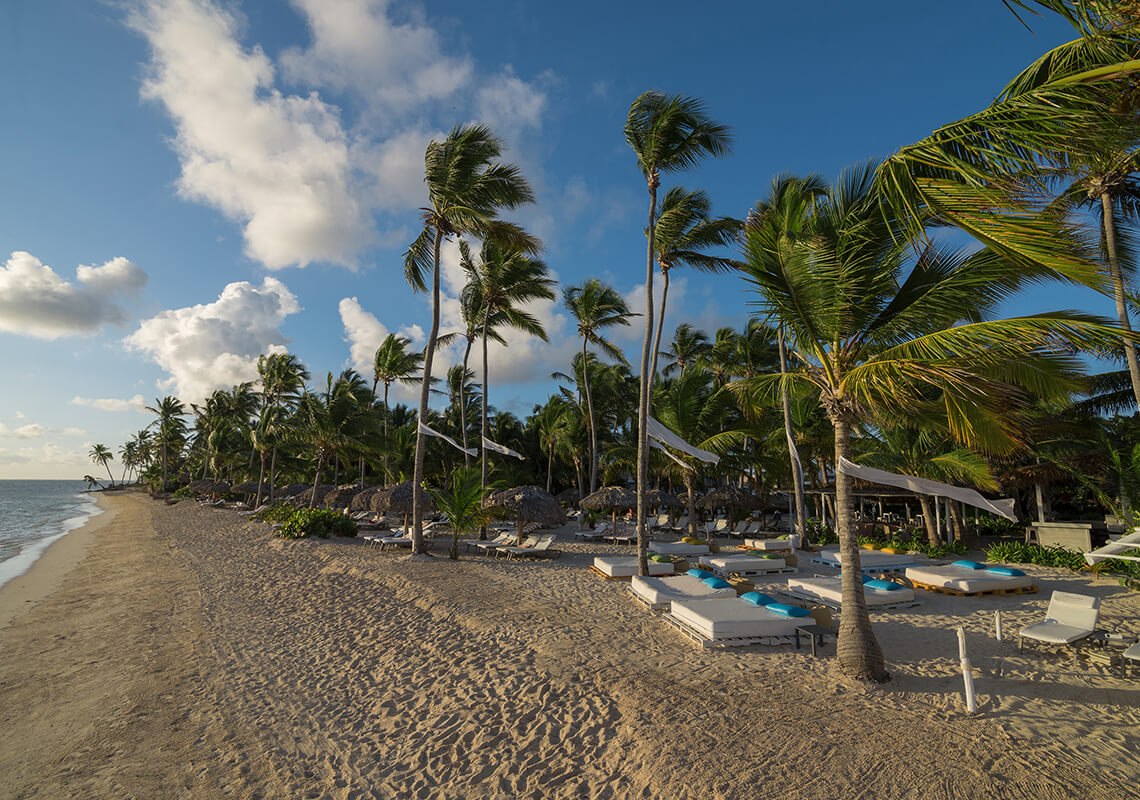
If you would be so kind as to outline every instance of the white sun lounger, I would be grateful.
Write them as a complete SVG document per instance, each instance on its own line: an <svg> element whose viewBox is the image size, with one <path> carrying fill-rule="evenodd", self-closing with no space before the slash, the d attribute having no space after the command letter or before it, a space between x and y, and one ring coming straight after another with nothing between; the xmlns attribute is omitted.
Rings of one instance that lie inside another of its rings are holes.
<svg viewBox="0 0 1140 800"><path fill-rule="evenodd" d="M736 597L671 601L669 612L663 617L686 635L707 647L744 646L754 644L771 644L796 638L796 627L814 623L811 616L786 616Z"/></svg>
<svg viewBox="0 0 1140 800"><path fill-rule="evenodd" d="M608 578L620 578L631 577L638 574L638 557L618 556L597 556L593 562L591 570ZM673 574L674 567L673 563L663 563L650 560L647 562L650 576L661 576Z"/></svg>
<svg viewBox="0 0 1140 800"><path fill-rule="evenodd" d="M676 542L650 542L648 545L648 552L669 555L703 555L710 552L708 545L695 545L678 541Z"/></svg>
<svg viewBox="0 0 1140 800"><path fill-rule="evenodd" d="M894 554L868 550L862 550L860 554L860 567L862 572L870 574L872 573L901 571L906 568L920 565L915 556L908 554ZM840 551L825 551L814 555L811 559L812 563L839 569L842 564Z"/></svg>
<svg viewBox="0 0 1140 800"><path fill-rule="evenodd" d="M1032 592L1037 590L1031 577L1023 573L1014 575L1003 574L1006 568L997 567L987 568L973 568L956 564L942 566L909 567L905 571L905 576L919 588L947 593L971 595L975 594L1009 592ZM1021 572L1018 570L1007 570L1011 572Z"/></svg>
<svg viewBox="0 0 1140 800"><path fill-rule="evenodd" d="M1120 555L1131 550L1140 549L1140 532L1134 532L1107 543L1109 544L1085 554L1085 560L1091 566L1099 560L1118 558L1123 560L1140 561L1140 557Z"/></svg>
<svg viewBox="0 0 1140 800"><path fill-rule="evenodd" d="M841 610L842 600L842 577L821 577L789 579L786 590L777 590L782 593L797 599L816 603ZM864 596L867 607L876 610L885 610L918 606L919 602L916 598L914 590L898 585L898 589L886 589L864 584Z"/></svg>
<svg viewBox="0 0 1140 800"><path fill-rule="evenodd" d="M705 599L715 597L736 597L736 591L731 586L715 589L693 576L685 574L671 577L644 577L635 575L631 578L630 591L634 597L654 610L664 610L672 600L683 599Z"/></svg>
<svg viewBox="0 0 1140 800"><path fill-rule="evenodd" d="M782 574L795 574L799 570L795 567L787 566L784 559L775 558L771 559L741 554L735 555L710 555L700 558L700 564L717 575L724 577L731 575L737 575L743 577Z"/></svg>
<svg viewBox="0 0 1140 800"><path fill-rule="evenodd" d="M772 539L760 539L750 538L743 541L745 546L754 549L768 551L790 550L793 549L790 540Z"/></svg>
<svg viewBox="0 0 1140 800"><path fill-rule="evenodd" d="M1088 637L1095 631L1099 618L1100 598L1065 592L1053 591L1045 620L1022 629L1019 635L1019 648L1026 638L1049 644L1059 644L1068 645Z"/></svg>

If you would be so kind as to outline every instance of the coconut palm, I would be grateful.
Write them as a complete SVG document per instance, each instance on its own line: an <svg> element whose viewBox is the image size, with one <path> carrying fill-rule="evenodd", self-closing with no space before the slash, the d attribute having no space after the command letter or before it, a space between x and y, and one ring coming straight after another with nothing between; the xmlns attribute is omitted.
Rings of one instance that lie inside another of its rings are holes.
<svg viewBox="0 0 1140 800"><path fill-rule="evenodd" d="M461 247L461 264L468 276L468 283L463 294L479 297L469 304L481 311L481 327L483 378L481 421L481 436L485 441L488 437L488 401L489 387L488 340L494 333L500 342L499 329L512 328L547 341L546 333L539 319L522 306L540 300L554 300L554 281L548 276L546 263L516 249L502 246L492 240L483 243L478 260L473 258L469 248ZM488 458L485 443L481 448L481 463L482 489L487 490Z"/></svg>
<svg viewBox="0 0 1140 800"><path fill-rule="evenodd" d="M157 427L162 469L161 476L163 491L168 481L169 451L176 443L180 449L185 432L186 424L182 418L185 414L185 407L179 399L173 396L168 396L161 399L156 398L154 406L145 406L146 410L158 415L158 419L152 425Z"/></svg>
<svg viewBox="0 0 1140 800"><path fill-rule="evenodd" d="M310 507L315 505L323 469L342 453L351 449L356 443L366 410L361 404L360 392L367 394L368 390L362 380L354 381L351 375L344 374L336 380L331 372L327 374L325 391L319 393L303 392L297 411L297 427L290 432L293 438L310 449L316 465Z"/></svg>
<svg viewBox="0 0 1140 800"><path fill-rule="evenodd" d="M480 484L480 475L474 469L458 468L452 474L451 479L446 487L437 488L425 483L424 487L447 522L452 531L452 542L448 557L453 560L458 558L458 540L460 536L471 533L483 527L491 517L491 510L483 505L486 491Z"/></svg>
<svg viewBox="0 0 1140 800"><path fill-rule="evenodd" d="M125 485L130 472L138 464L138 445L134 439L128 439L120 448L119 453L121 462L123 465L123 471L120 482Z"/></svg>
<svg viewBox="0 0 1140 800"><path fill-rule="evenodd" d="M618 292L597 279L590 279L581 284L569 287L563 290L564 304L576 321L577 331L582 338L582 357L583 376L582 385L586 401L587 419L590 437L589 491L594 492L597 487L598 456L596 423L588 369L587 346L592 345L610 357L622 363L626 363L624 356L616 346L602 335L602 331L615 325L629 326L631 314L624 300Z"/></svg>
<svg viewBox="0 0 1140 800"><path fill-rule="evenodd" d="M423 380L421 370L424 358L423 353L410 352L406 349L411 343L410 339L389 332L374 355L372 393L375 398L377 384L382 383L384 387L383 402L383 434L386 444L388 439L389 421L389 408L388 397L391 384L397 382L406 385L412 385ZM383 459L383 469L386 480L392 477L389 470L389 455L386 447Z"/></svg>
<svg viewBox="0 0 1140 800"><path fill-rule="evenodd" d="M113 452L103 444L94 444L88 454L91 461L102 466L107 470L110 480L111 485L114 486L114 481L113 476L109 467L109 463L113 458Z"/></svg>
<svg viewBox="0 0 1140 800"><path fill-rule="evenodd" d="M528 423L536 432L540 448L547 455L546 490L549 494L553 488L553 469L555 453L567 437L570 426L570 413L578 413L566 399L558 395L552 395L544 405L536 405Z"/></svg>
<svg viewBox="0 0 1140 800"><path fill-rule="evenodd" d="M427 272L431 271L432 323L424 355L424 368L419 411L420 420L426 419L432 366L439 329L440 249L444 238L469 234L532 254L538 249L537 243L517 226L495 218L500 210L514 208L534 200L533 192L517 167L496 161L501 154L501 142L486 126L463 125L454 127L443 142L430 141L425 154L425 179L431 205L423 210L424 228L405 254L405 276L417 291L428 291ZM424 437L417 433L413 481L413 555L424 552L422 536L422 493Z"/></svg>
<svg viewBox="0 0 1140 800"><path fill-rule="evenodd" d="M676 329L668 350L657 353L667 358L668 362L662 371L661 375L669 375L676 371L683 371L707 353L710 346L707 334L703 330L696 329L687 323L681 323Z"/></svg>
<svg viewBox="0 0 1140 800"><path fill-rule="evenodd" d="M308 371L296 356L288 353L272 353L259 356L257 368L262 387L262 407L271 407L277 410L286 409L295 409L310 375ZM269 498L272 503L276 482L278 445L274 442L271 447ZM273 418L279 421L282 415L277 415Z"/></svg>
<svg viewBox="0 0 1140 800"><path fill-rule="evenodd" d="M738 263L732 258L714 255L704 251L731 244L740 230L741 221L727 217L715 218L710 217L711 201L707 193L701 190L689 191L681 187L671 187L666 193L657 216L653 238L657 261L662 274L663 282L659 313L657 319L650 376L653 381L657 373L657 363L664 324L671 271L676 268L687 267L705 272L728 272L738 267Z"/></svg>
<svg viewBox="0 0 1140 800"><path fill-rule="evenodd" d="M849 169L817 204L806 224L808 234L782 259L768 251L775 245L764 226L748 223L744 238L747 278L756 288L759 308L783 325L795 364L791 373L749 378L744 387L772 395L782 385L816 393L834 427L837 517L843 563L843 606L837 662L846 673L877 682L889 678L870 624L859 578L859 552L854 533L851 479L841 468L850 455L850 440L854 426L905 418L934 393L939 399L949 435L963 445L975 447L1007 446L1013 431L993 426L1001 411L1023 400L1026 387L1042 398L1066 395L1076 387L1062 376L1073 366L1072 348L1109 348L1119 329L1098 318L1066 311L1002 320L989 319L994 306L1033 279L1020 266L988 250L970 255L939 249L886 206L874 190L874 165Z"/></svg>

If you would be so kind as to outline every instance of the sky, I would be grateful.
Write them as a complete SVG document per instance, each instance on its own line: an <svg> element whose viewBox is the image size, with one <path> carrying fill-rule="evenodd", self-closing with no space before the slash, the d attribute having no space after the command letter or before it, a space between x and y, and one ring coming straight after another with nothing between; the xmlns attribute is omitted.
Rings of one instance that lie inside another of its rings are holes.
<svg viewBox="0 0 1140 800"><path fill-rule="evenodd" d="M429 298L413 292L403 278L402 254L421 229L424 147L459 123L489 124L536 191L537 202L507 215L544 240L544 260L562 287L597 276L620 291L634 308L644 307L645 227L649 196L621 130L632 99L649 88L701 98L709 116L732 127L733 153L662 182L709 191L715 215L743 217L780 172L836 175L844 166L883 156L987 105L1015 72L1072 35L1054 19L1030 19L1030 32L998 0L821 2L725 2L702 7L680 2L404 2L389 0L6 0L0 4L0 105L8 114L0 138L0 478L73 478L99 471L86 457L94 441L114 449L153 420L143 407L170 393L196 403L211 391L254 378L259 353L286 349L299 357L323 386L325 373L353 367L370 377L373 351L387 333L397 331L421 347L430 324ZM548 331L549 343L519 334L489 352L490 403L523 416L556 389L549 373L566 369L579 344L560 299L532 307ZM683 321L709 331L746 322L751 298L742 278L678 272L672 279L665 338ZM1017 299L1015 313L1067 307L1111 315L1111 299L1046 286ZM462 276L454 242L444 248L443 332L456 329ZM643 329L636 323L614 337L636 365ZM437 355L437 376L463 357L458 345ZM416 401L410 391L393 387L394 401Z"/></svg>

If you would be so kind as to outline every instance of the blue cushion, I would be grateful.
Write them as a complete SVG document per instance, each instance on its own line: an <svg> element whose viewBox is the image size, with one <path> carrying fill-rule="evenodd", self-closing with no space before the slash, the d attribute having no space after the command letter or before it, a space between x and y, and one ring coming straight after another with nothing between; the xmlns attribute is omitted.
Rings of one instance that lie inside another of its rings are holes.
<svg viewBox="0 0 1140 800"><path fill-rule="evenodd" d="M700 569L694 568L687 571L686 574L703 580L704 578L714 577L713 573Z"/></svg>
<svg viewBox="0 0 1140 800"><path fill-rule="evenodd" d="M788 617L806 617L810 616L809 612L805 609L800 607L779 603L773 603L766 606L767 610Z"/></svg>
<svg viewBox="0 0 1140 800"><path fill-rule="evenodd" d="M960 560L952 563L951 566L960 567L960 568L978 570L986 568L983 565L977 562L968 560Z"/></svg>
<svg viewBox="0 0 1140 800"><path fill-rule="evenodd" d="M877 580L868 580L864 581L864 585L871 588L890 591L893 590L899 590L903 588L901 585L890 581L875 579Z"/></svg>
<svg viewBox="0 0 1140 800"><path fill-rule="evenodd" d="M741 595L741 599L754 605L759 606L767 606L775 602L772 598L765 594L755 591L751 591Z"/></svg>
<svg viewBox="0 0 1140 800"><path fill-rule="evenodd" d="M1021 577L1026 574L1022 571L1014 568L1000 567L990 567L986 569L986 571L994 574L1011 577Z"/></svg>
<svg viewBox="0 0 1140 800"><path fill-rule="evenodd" d="M702 582L711 588L716 589L731 587L730 583L721 578L713 576L713 577L704 578Z"/></svg>

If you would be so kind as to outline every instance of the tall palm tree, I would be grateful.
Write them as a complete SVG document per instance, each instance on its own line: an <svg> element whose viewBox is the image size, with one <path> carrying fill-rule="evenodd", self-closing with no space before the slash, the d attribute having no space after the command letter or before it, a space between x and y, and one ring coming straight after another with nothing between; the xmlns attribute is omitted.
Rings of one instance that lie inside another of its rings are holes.
<svg viewBox="0 0 1140 800"><path fill-rule="evenodd" d="M120 448L119 452L121 461L123 465L123 471L120 481L124 486L131 471L137 465L139 456L138 449L138 445L133 438L127 440Z"/></svg>
<svg viewBox="0 0 1140 800"><path fill-rule="evenodd" d="M707 193L701 190L689 191L676 186L668 188L657 216L653 238L657 261L663 277L662 295L657 319L650 379L655 379L672 269L685 266L705 272L728 272L740 266L734 259L704 252L710 249L730 245L740 231L741 221L727 217L715 218L710 217L711 201Z"/></svg>
<svg viewBox="0 0 1140 800"><path fill-rule="evenodd" d="M389 408L388 397L391 384L397 382L410 386L423 380L421 371L425 354L418 352L410 352L406 349L411 343L410 339L389 332L374 355L372 393L375 398L377 384L382 383L384 387L383 402L383 434L386 444L389 432ZM387 446L383 458L383 468L386 480L391 479Z"/></svg>
<svg viewBox="0 0 1140 800"><path fill-rule="evenodd" d="M645 492L648 487L648 442L647 427L651 389L650 372L654 326L653 295L653 264L656 248L657 193L661 174L690 169L707 156L721 157L729 152L731 139L728 128L707 118L700 100L679 96L668 96L658 91L647 91L631 104L624 130L626 141L634 152L646 183L650 201L647 225L647 244L645 333L643 341L638 414L637 485L638 500L637 521L640 574L648 575Z"/></svg>
<svg viewBox="0 0 1140 800"><path fill-rule="evenodd" d="M669 360L662 371L662 375L668 375L675 371L683 371L707 353L710 347L708 337L704 331L694 328L687 323L681 323L676 329L669 350L658 352Z"/></svg>
<svg viewBox="0 0 1140 800"><path fill-rule="evenodd" d="M516 208L535 199L533 193L517 166L497 162L502 150L501 142L487 127L479 125L462 125L454 127L443 142L430 141L425 154L425 179L431 205L423 210L424 228L405 254L405 276L416 291L428 291L427 272L431 273L432 322L424 357L424 378L421 390L419 413L421 422L427 415L432 363L439 331L440 249L444 238L469 234L526 252L536 252L539 245L519 227L495 218L500 210ZM413 556L424 552L422 532L424 437L417 432L413 480Z"/></svg>
<svg viewBox="0 0 1140 800"><path fill-rule="evenodd" d="M161 399L156 398L154 406L145 406L146 410L158 415L158 419L151 426L157 426L161 458L162 471L161 475L163 492L168 481L169 451L171 446L176 443L181 443L185 430L185 422L182 418L185 414L185 407L179 399L173 396L168 396Z"/></svg>
<svg viewBox="0 0 1140 800"><path fill-rule="evenodd" d="M314 507L323 469L341 454L355 445L366 410L361 403L361 392L368 394L367 386L360 380L353 380L352 375L343 374L336 380L331 372L327 374L325 391L318 393L306 392L302 394L298 409L298 427L292 432L296 440L310 448L316 465L310 507Z"/></svg>
<svg viewBox="0 0 1140 800"><path fill-rule="evenodd" d="M286 352L259 355L257 367L262 387L262 407L271 407L278 411L284 408L292 410L296 408L305 385L311 374L295 355ZM276 481L277 461L277 445L275 441L271 446L269 493L269 501L273 500ZM283 416L279 414L271 417L279 422Z"/></svg>
<svg viewBox="0 0 1140 800"><path fill-rule="evenodd" d="M554 300L554 282L549 276L544 262L524 252L488 240L483 243L478 260L474 259L468 248L462 248L461 263L469 278L465 293L479 296L476 306L482 311L481 328L483 376L481 419L481 436L488 439L488 405L489 385L488 340L492 334L504 328L512 328L547 341L546 333L539 319L522 305L540 300ZM481 471L482 489L487 489L488 462L487 448L481 444Z"/></svg>
<svg viewBox="0 0 1140 800"><path fill-rule="evenodd" d="M552 493L554 456L560 445L566 439L570 424L570 403L564 398L558 395L552 395L545 404L535 406L528 423L536 431L540 448L547 454L546 491Z"/></svg>
<svg viewBox="0 0 1140 800"><path fill-rule="evenodd" d="M757 306L783 325L798 368L791 373L750 378L746 387L770 395L784 383L815 391L834 428L837 518L843 564L843 609L837 660L843 670L860 679L883 681L889 677L870 624L859 575L859 550L854 534L851 480L841 467L851 454L851 435L855 426L906 417L915 407L938 395L951 438L972 447L1007 446L1013 431L992 426L1002 410L1022 401L1026 385L1040 396L1065 396L1076 387L1061 375L1073 366L1072 348L1108 348L1120 330L1097 318L1066 311L1002 320L989 319L995 306L1032 280L1020 266L988 250L968 255L939 249L886 206L874 189L874 165L845 171L808 219L809 233L786 259L772 258L770 238L750 224L744 238L747 278L757 290Z"/></svg>
<svg viewBox="0 0 1140 800"><path fill-rule="evenodd" d="M114 487L114 481L113 476L109 467L109 463L113 458L113 452L103 444L94 444L88 454L91 461L102 466L107 470L110 480L110 484Z"/></svg>
<svg viewBox="0 0 1140 800"><path fill-rule="evenodd" d="M597 279L590 279L581 284L569 287L563 290L564 304L576 321L578 334L582 337L582 350L583 386L586 402L590 442L589 492L597 490L598 451L596 423L588 369L587 346L591 344L610 357L622 363L627 363L621 351L611 342L602 335L602 331L615 325L629 326L631 314L624 300L618 292Z"/></svg>

